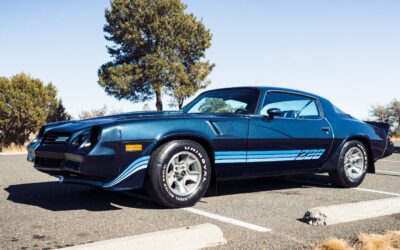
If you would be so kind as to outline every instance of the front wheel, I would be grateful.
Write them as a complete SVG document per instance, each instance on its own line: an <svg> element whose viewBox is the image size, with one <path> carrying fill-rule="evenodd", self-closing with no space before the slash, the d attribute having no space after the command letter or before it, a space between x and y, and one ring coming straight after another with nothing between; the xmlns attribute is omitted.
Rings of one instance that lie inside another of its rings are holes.
<svg viewBox="0 0 400 250"><path fill-rule="evenodd" d="M330 172L329 174L332 184L339 187L349 188L359 186L362 182L367 172L368 164L368 155L364 144L359 141L353 140L355 141L349 141L345 143L342 149L339 160L339 164L337 170Z"/></svg>
<svg viewBox="0 0 400 250"><path fill-rule="evenodd" d="M193 141L187 140L176 140L163 145L153 152L148 170L146 182L146 189L150 196L158 203L163 206L171 208L192 206L202 198L208 187L211 176L211 164L206 151L201 145Z"/></svg>

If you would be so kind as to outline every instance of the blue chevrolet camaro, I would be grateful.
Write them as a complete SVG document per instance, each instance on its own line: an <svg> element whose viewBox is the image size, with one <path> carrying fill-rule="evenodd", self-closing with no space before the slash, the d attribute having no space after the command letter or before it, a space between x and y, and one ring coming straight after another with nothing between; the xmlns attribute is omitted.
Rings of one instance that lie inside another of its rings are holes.
<svg viewBox="0 0 400 250"><path fill-rule="evenodd" d="M48 124L41 129L37 137L28 147L28 160L34 162L34 167L40 171L56 176L64 183L75 183L91 185L110 190L123 190L145 188L151 197L160 204L167 207L182 207L194 205L205 194L211 180L245 178L262 176L328 172L333 184L339 187L356 187L362 182L367 172L374 172L374 162L384 156L388 141L387 131L356 119L337 108L328 100L316 95L295 90L271 87L242 87L212 90L202 93L180 111L172 112L136 112L79 121L70 121Z"/></svg>

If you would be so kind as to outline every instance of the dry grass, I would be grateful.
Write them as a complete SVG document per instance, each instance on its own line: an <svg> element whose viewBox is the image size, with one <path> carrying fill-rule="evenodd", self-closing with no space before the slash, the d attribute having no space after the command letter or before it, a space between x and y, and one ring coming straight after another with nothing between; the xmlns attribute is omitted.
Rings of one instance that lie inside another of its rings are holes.
<svg viewBox="0 0 400 250"><path fill-rule="evenodd" d="M353 248L349 246L349 245L346 241L339 239L335 238L331 238L324 241L319 245L314 248L314 250L353 250Z"/></svg>
<svg viewBox="0 0 400 250"><path fill-rule="evenodd" d="M26 148L27 145L19 146L17 146L13 144L12 145L6 148L3 148L0 152L9 153L21 152L25 152L27 151Z"/></svg>
<svg viewBox="0 0 400 250"><path fill-rule="evenodd" d="M27 146L36 136L35 134L31 134L29 137L28 141L23 145L21 146L17 146L13 143L8 147L0 149L0 153L12 153L27 152Z"/></svg>
<svg viewBox="0 0 400 250"><path fill-rule="evenodd" d="M315 250L391 250L400 249L400 231L389 231L384 234L360 234L357 239L355 243L351 244L342 239L332 238L324 241L312 249Z"/></svg>

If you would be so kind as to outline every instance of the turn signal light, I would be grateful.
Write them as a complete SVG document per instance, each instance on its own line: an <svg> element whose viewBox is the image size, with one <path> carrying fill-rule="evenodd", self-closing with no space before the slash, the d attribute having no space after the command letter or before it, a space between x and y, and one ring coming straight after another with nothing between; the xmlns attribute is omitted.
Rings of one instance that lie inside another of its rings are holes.
<svg viewBox="0 0 400 250"><path fill-rule="evenodd" d="M126 144L125 147L125 151L129 152L134 151L141 151L142 149L142 144Z"/></svg>

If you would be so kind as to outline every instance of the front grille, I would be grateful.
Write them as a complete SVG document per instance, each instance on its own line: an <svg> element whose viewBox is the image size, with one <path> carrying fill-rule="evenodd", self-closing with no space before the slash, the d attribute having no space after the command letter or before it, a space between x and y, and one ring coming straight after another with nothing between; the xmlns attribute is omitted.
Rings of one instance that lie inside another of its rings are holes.
<svg viewBox="0 0 400 250"><path fill-rule="evenodd" d="M46 158L36 157L35 161L35 165L38 165L39 167L50 168L60 168L63 160L57 159Z"/></svg>
<svg viewBox="0 0 400 250"><path fill-rule="evenodd" d="M46 133L42 140L42 144L67 144L70 138L70 135L68 134L62 134L56 133L58 134L52 133Z"/></svg>

